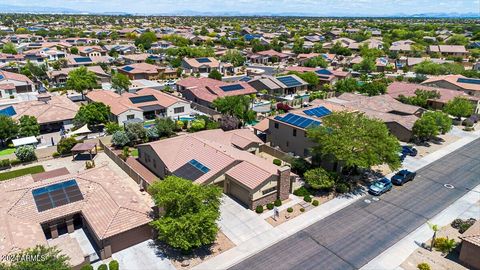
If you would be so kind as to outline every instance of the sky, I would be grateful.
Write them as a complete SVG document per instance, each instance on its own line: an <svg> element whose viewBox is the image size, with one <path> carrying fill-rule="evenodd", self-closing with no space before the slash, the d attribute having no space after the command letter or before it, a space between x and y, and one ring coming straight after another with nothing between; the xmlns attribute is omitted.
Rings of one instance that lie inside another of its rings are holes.
<svg viewBox="0 0 480 270"><path fill-rule="evenodd" d="M173 14L188 11L223 13L238 12L254 14L305 13L319 15L355 16L356 15L385 16L398 14L441 13L468 13L475 12L480 14L480 0L232 0L116 0L41 0L41 6L46 7L59 7L90 12L119 12L153 14ZM4 4L27 7L40 2L29 0L0 0L0 4Z"/></svg>

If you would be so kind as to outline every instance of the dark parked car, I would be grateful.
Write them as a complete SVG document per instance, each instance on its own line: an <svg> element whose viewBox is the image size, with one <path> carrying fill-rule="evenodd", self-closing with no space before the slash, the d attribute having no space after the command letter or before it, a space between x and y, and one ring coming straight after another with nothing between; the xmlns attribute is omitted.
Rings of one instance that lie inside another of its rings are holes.
<svg viewBox="0 0 480 270"><path fill-rule="evenodd" d="M417 173L406 170L402 170L398 172L393 176L392 175L391 182L394 184L398 185L402 185L407 182L410 181L411 181L415 178L416 174Z"/></svg>
<svg viewBox="0 0 480 270"><path fill-rule="evenodd" d="M393 186L391 180L385 177L382 178L377 180L376 180L370 185L368 190L370 194L378 196L392 189Z"/></svg>
<svg viewBox="0 0 480 270"><path fill-rule="evenodd" d="M408 155L413 157L417 155L418 151L413 146L409 146L405 145L406 146L402 146L402 155Z"/></svg>

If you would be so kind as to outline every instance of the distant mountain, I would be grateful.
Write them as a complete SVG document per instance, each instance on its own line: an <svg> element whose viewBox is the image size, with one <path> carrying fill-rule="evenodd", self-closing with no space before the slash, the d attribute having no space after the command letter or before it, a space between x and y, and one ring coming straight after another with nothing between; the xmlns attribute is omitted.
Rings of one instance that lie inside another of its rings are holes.
<svg viewBox="0 0 480 270"><path fill-rule="evenodd" d="M54 7L34 6L18 6L14 5L0 4L0 13L61 13L76 14L85 13L78 10L71 9L67 8Z"/></svg>

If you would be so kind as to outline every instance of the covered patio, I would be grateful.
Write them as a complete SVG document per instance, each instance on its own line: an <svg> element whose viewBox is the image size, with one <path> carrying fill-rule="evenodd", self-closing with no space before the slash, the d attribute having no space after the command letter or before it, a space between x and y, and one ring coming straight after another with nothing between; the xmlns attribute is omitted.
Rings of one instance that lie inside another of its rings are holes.
<svg viewBox="0 0 480 270"><path fill-rule="evenodd" d="M97 145L96 143L92 142L85 142L83 143L77 143L71 150L73 157L74 160L93 160L93 159L98 152Z"/></svg>

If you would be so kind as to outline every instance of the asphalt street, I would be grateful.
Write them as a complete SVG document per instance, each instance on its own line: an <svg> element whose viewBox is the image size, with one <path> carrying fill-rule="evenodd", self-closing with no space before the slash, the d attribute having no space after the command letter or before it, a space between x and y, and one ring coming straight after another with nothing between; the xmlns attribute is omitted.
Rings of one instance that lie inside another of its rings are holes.
<svg viewBox="0 0 480 270"><path fill-rule="evenodd" d="M277 270L286 269L322 269L358 269L440 212L480 183L480 138L454 152L424 167L417 172L417 177L412 181L400 187L395 186L391 191L379 197L380 201L374 201L370 195L310 226L243 261L230 269L273 269ZM455 188L446 188L445 184L452 184ZM366 198L370 203L365 202Z"/></svg>

